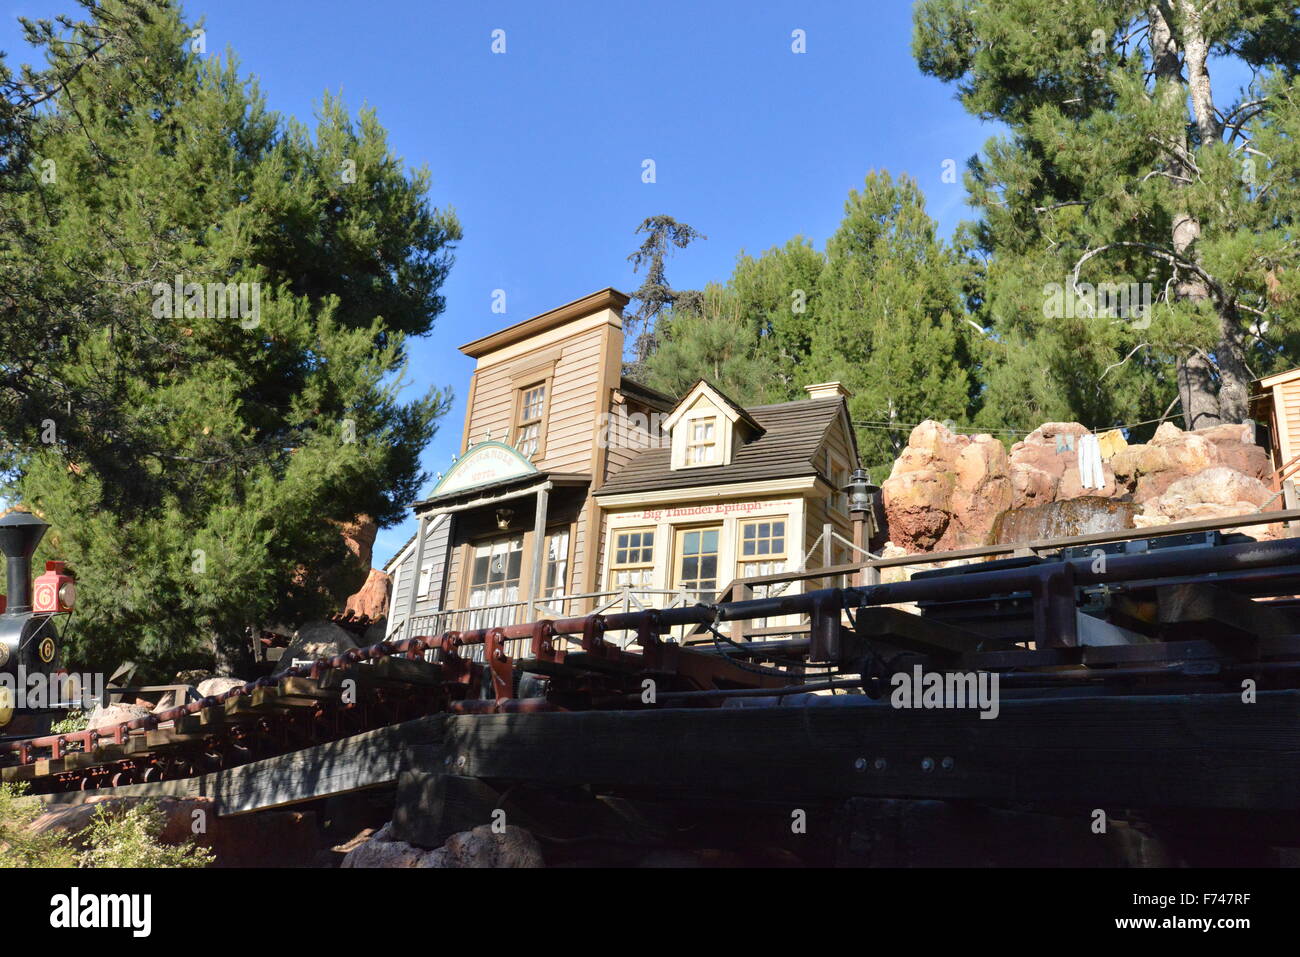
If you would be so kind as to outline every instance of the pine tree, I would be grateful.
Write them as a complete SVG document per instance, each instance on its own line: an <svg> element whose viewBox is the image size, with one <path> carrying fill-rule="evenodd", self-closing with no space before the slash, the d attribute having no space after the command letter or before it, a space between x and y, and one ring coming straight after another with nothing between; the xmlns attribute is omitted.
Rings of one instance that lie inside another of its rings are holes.
<svg viewBox="0 0 1300 957"><path fill-rule="evenodd" d="M741 253L727 285L739 302L739 310L751 323L763 351L776 365L776 379L768 388L784 400L804 398L802 387L808 381L803 367L811 353L818 312L818 288L825 265L825 257L804 237L796 236L780 247L774 247L756 258Z"/></svg>
<svg viewBox="0 0 1300 957"><path fill-rule="evenodd" d="M827 263L818 280L810 353L803 367L804 381L839 380L855 394L849 403L864 464L885 470L906 443L911 425L927 417L965 422L972 413L977 393L973 377L969 327L965 320L962 293L965 266L955 252L937 237L935 222L925 213L923 196L913 180L881 172L868 175L863 190L849 193L845 218L827 246Z"/></svg>
<svg viewBox="0 0 1300 957"><path fill-rule="evenodd" d="M986 307L1004 367L990 374L989 403L1021 402L1027 410L1066 403L1070 417L1093 423L1160 415L1180 400L1188 428L1240 421L1247 415L1250 380L1294 359L1297 333L1295 217L1300 119L1300 35L1293 6L1261 0L1160 0L1155 3L1019 0L988 4L923 0L915 8L914 51L922 70L956 86L961 101L972 114L1008 124L1010 135L991 140L966 177L973 204L981 211L980 246L993 256ZM1244 67L1252 76L1247 88L1231 93L1222 77ZM1136 285L1138 305L1116 295Z"/></svg>
<svg viewBox="0 0 1300 957"><path fill-rule="evenodd" d="M418 459L449 399L436 388L411 401L400 400L407 336L424 334L445 305L439 292L461 229L454 215L429 207L427 171L405 172L372 111L353 120L339 102L326 96L313 133L268 111L255 84L240 77L235 59L203 56L200 28L183 20L176 4L159 4L138 21L116 55L84 63L26 134L34 162L24 189L0 195L0 217L21 227L0 237L0 275L29 279L9 287L0 324L21 316L33 334L24 351L3 358L11 492L52 521L47 551L74 564L81 595L70 651L79 665L106 667L132 656L155 678L180 665L230 664L251 625L316 615L357 584L358 572L339 536L339 525L364 512L386 525L399 519L423 482ZM87 38L85 30L44 44L54 72L63 75ZM114 0L94 9L92 26L128 8Z"/></svg>
<svg viewBox="0 0 1300 957"><path fill-rule="evenodd" d="M646 384L669 395L682 396L698 379L705 378L735 401L746 406L781 401L787 398L778 374L778 366L738 295L727 287L712 282L704 289L695 305L675 308L662 322L655 350L646 358L642 371Z"/></svg>
<svg viewBox="0 0 1300 957"><path fill-rule="evenodd" d="M655 349L642 366L647 384L676 395L700 378L711 380L742 405L805 399L804 385L838 379L854 393L849 402L864 463L886 472L917 421L930 417L965 423L975 417L981 406L981 362L988 347L972 333L969 312L978 310L983 277L977 263L962 249L943 243L924 207L924 198L912 179L872 172L861 191L850 191L841 225L822 254L800 236L755 258L741 253L726 286L711 284L699 298L681 295L661 323ZM1003 424L998 410L984 410L979 419L990 427Z"/></svg>
<svg viewBox="0 0 1300 957"><path fill-rule="evenodd" d="M646 218L635 230L636 234L645 233L646 237L641 246L626 259L632 263L634 273L644 267L646 271L643 281L631 297L638 302L638 307L627 319L628 328L633 340L633 366L639 366L654 348L655 323L661 314L672 309L680 294L669 285L666 275L666 258L673 249L684 249L695 239L708 239L688 224L677 222L673 217L661 214Z"/></svg>

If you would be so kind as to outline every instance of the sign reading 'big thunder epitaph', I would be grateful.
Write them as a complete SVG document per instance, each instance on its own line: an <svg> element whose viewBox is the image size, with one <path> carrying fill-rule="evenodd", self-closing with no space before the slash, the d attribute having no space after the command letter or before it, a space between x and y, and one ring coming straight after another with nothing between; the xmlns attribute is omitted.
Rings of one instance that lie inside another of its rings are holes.
<svg viewBox="0 0 1300 957"><path fill-rule="evenodd" d="M498 441L485 441L467 450L444 475L431 493L434 497L475 487L489 485L509 479L538 473L536 467L514 448Z"/></svg>

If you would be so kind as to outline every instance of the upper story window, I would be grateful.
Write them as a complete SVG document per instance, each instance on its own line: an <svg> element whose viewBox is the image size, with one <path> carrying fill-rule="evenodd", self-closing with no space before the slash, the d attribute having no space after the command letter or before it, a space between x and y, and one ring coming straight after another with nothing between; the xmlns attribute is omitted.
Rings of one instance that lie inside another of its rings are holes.
<svg viewBox="0 0 1300 957"><path fill-rule="evenodd" d="M538 455L542 447L542 435L547 389L545 383L537 383L520 390L514 445L521 454L530 459Z"/></svg>
<svg viewBox="0 0 1300 957"><path fill-rule="evenodd" d="M671 466L673 470L730 465L739 451L747 444L763 434L764 430L750 414L705 381L700 379L687 393L662 423L671 433Z"/></svg>
<svg viewBox="0 0 1300 957"><path fill-rule="evenodd" d="M713 417L689 420L687 424L689 430L687 440L687 463L693 465L701 465L714 463L718 461L719 436L717 419Z"/></svg>
<svg viewBox="0 0 1300 957"><path fill-rule="evenodd" d="M830 504L835 511L845 515L848 515L848 493L842 490L849 483L850 471L847 465L838 457L834 455L828 450L826 454L826 473L833 486L833 490L830 497Z"/></svg>

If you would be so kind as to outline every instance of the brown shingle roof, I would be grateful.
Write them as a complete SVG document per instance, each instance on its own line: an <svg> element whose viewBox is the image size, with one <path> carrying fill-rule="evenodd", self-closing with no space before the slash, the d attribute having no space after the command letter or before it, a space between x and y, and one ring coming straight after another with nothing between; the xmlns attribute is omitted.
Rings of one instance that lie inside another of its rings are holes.
<svg viewBox="0 0 1300 957"><path fill-rule="evenodd" d="M671 448L650 449L635 456L594 493L602 495L806 476L823 473L814 462L814 457L841 408L842 398L830 397L751 407L745 410L765 431L762 435L738 448L730 465L697 467L671 470Z"/></svg>

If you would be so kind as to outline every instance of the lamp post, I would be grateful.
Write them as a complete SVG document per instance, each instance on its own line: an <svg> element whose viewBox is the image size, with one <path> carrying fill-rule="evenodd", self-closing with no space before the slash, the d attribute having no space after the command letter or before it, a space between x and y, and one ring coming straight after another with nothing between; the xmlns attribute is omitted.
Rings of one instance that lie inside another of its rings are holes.
<svg viewBox="0 0 1300 957"><path fill-rule="evenodd" d="M849 495L848 507L853 523L853 539L855 547L862 552L866 552L871 538L879 531L875 519L875 501L881 487L872 484L869 471L859 467L851 474L849 483L840 490ZM864 584L864 570L858 573L856 584Z"/></svg>

